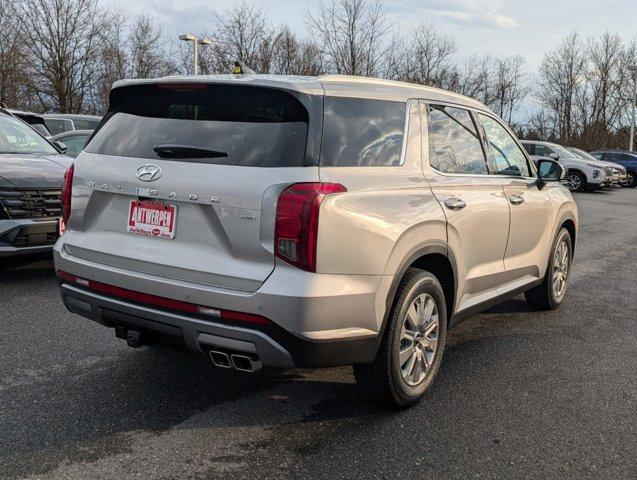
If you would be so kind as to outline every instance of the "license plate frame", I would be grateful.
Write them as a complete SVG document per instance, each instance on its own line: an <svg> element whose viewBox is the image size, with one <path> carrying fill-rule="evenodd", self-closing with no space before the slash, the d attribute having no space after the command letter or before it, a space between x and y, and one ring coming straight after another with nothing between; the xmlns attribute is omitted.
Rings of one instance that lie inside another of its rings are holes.
<svg viewBox="0 0 637 480"><path fill-rule="evenodd" d="M132 199L129 205L127 224L127 232L135 234L168 239L174 239L175 237L177 210L177 205L153 200L146 200Z"/></svg>

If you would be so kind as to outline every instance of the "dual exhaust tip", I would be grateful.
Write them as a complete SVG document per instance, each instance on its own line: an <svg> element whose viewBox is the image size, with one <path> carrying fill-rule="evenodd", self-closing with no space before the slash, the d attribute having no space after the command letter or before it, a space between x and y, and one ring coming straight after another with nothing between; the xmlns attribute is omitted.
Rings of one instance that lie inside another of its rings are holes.
<svg viewBox="0 0 637 480"><path fill-rule="evenodd" d="M252 373L262 369L262 363L258 358L249 356L242 353L231 353L215 350L210 350L209 354L213 364L216 366L221 368L234 369L239 371Z"/></svg>

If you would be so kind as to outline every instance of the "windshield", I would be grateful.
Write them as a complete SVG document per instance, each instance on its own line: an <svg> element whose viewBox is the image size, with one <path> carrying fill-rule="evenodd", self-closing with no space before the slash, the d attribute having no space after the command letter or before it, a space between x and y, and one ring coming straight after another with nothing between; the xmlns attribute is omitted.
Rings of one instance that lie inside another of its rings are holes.
<svg viewBox="0 0 637 480"><path fill-rule="evenodd" d="M569 147L569 151L570 150L574 153L580 158L585 160L594 161L599 160L592 155L580 149L573 147Z"/></svg>
<svg viewBox="0 0 637 480"><path fill-rule="evenodd" d="M33 154L57 154L56 149L31 128L19 120L13 117L5 115L0 115L0 154L6 154L11 153L16 154L20 153Z"/></svg>
<svg viewBox="0 0 637 480"><path fill-rule="evenodd" d="M577 155L571 152L565 148L559 145L555 144L551 144L551 148L557 153L560 158L577 158Z"/></svg>
<svg viewBox="0 0 637 480"><path fill-rule="evenodd" d="M89 153L142 158L242 166L277 167L303 166L308 128L308 114L300 102L286 92L260 87L217 85L169 85L160 85L132 87L115 90L111 99L111 109L103 126L99 129L86 148Z"/></svg>

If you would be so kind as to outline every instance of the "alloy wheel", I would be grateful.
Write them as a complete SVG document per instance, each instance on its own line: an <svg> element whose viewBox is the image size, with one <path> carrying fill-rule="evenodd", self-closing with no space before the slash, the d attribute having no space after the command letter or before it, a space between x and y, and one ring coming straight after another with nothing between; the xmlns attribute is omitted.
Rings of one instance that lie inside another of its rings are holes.
<svg viewBox="0 0 637 480"><path fill-rule="evenodd" d="M564 295L565 291L569 272L570 263L569 247L566 241L562 239L559 243L555 251L552 269L552 288L554 296L557 300L561 299Z"/></svg>
<svg viewBox="0 0 637 480"><path fill-rule="evenodd" d="M570 174L566 177L565 181L567 188L571 191L578 191L581 189L582 185L582 181L580 176L576 174Z"/></svg>
<svg viewBox="0 0 637 480"><path fill-rule="evenodd" d="M428 294L420 294L412 303L404 316L400 334L399 353L399 364L403 380L410 386L416 386L424 380L432 365L438 344L439 326L438 310L433 297Z"/></svg>

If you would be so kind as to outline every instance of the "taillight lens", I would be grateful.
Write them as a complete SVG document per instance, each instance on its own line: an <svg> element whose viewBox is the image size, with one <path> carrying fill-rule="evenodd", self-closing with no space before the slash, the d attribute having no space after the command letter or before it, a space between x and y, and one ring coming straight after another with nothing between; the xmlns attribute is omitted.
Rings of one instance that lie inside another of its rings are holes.
<svg viewBox="0 0 637 480"><path fill-rule="evenodd" d="M325 195L347 191L343 185L334 183L299 183L290 186L280 194L277 204L275 231L275 255L285 261L301 269L312 272L316 272L316 253L320 205Z"/></svg>
<svg viewBox="0 0 637 480"><path fill-rule="evenodd" d="M74 172L74 165L72 164L67 170L64 175L61 193L62 221L62 225L65 225L67 222L71 212L71 197L73 180Z"/></svg>

